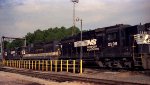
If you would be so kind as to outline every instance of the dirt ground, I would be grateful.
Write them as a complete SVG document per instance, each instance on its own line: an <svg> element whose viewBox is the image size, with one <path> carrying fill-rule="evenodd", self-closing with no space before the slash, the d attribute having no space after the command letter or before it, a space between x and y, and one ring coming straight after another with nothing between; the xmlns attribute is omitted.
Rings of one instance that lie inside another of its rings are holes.
<svg viewBox="0 0 150 85"><path fill-rule="evenodd" d="M37 78L35 78L23 75L11 73L0 71L0 85L94 85L94 84L79 82L56 82L49 80L50 81L46 80Z"/></svg>

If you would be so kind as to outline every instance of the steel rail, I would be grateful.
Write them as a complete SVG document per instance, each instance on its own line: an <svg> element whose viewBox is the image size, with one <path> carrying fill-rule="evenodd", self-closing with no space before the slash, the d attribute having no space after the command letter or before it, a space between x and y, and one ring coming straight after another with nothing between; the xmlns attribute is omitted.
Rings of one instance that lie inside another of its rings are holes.
<svg viewBox="0 0 150 85"><path fill-rule="evenodd" d="M49 72L50 73L45 73L40 71L26 70L14 69L4 68L0 68L0 71L8 72L13 73L22 74L20 75L25 75L38 78L49 80L53 80L58 82L73 81L77 81L89 83L93 83L97 85L97 84L104 85L148 85L150 84L137 83L129 82L121 81L107 80L103 79L89 78L77 76L73 76L58 74L53 74Z"/></svg>

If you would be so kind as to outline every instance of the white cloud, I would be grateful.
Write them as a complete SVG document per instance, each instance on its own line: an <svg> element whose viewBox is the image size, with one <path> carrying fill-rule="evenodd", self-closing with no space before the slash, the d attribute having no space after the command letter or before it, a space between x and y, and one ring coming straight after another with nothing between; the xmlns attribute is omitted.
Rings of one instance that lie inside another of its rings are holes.
<svg viewBox="0 0 150 85"><path fill-rule="evenodd" d="M72 5L73 3L69 0L13 0L15 1L10 3L5 6L4 4L0 11L0 35L23 36L28 32L32 32L36 30L37 29L46 29L46 28L58 26L58 27L63 26L69 27L72 26ZM108 26L115 24L123 23L126 24L133 24L131 25L137 24L140 22L145 23L150 21L150 17L148 16L150 15L149 8L150 10L149 0L80 0L78 4L76 4L76 16L77 16L83 19L84 30L85 29L94 29L99 27ZM14 5L9 7L8 5L12 3L17 3L17 2L22 4L17 5L17 4ZM79 23L77 23L77 26L79 26Z"/></svg>

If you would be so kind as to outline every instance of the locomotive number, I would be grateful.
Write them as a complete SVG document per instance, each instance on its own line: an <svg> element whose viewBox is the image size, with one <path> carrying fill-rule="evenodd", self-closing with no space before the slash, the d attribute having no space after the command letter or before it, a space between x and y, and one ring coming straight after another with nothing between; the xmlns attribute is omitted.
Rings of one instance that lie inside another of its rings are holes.
<svg viewBox="0 0 150 85"><path fill-rule="evenodd" d="M112 47L117 46L117 42L109 42L108 45L108 47Z"/></svg>

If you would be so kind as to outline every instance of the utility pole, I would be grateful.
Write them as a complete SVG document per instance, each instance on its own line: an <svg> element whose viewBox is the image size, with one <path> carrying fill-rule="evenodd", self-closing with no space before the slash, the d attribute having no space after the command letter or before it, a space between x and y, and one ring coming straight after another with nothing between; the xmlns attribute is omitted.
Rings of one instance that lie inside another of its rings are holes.
<svg viewBox="0 0 150 85"><path fill-rule="evenodd" d="M83 50L82 45L83 47L82 38L82 19L78 18L77 17L76 21L80 21L81 22L81 26L80 29L81 27L80 38L80 43L81 41L80 45L81 43L80 52L80 73L82 73L82 64L83 54Z"/></svg>
<svg viewBox="0 0 150 85"><path fill-rule="evenodd" d="M4 61L4 54L3 49L4 51L3 47L3 43L4 37L2 35L1 40L1 53L2 61Z"/></svg>
<svg viewBox="0 0 150 85"><path fill-rule="evenodd" d="M83 20L79 18L77 18L76 21L80 21L81 25L80 29L81 27L80 38L81 43L80 52L80 60L82 60L83 53L82 50L82 27L83 23L82 22Z"/></svg>

